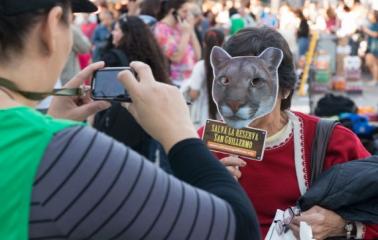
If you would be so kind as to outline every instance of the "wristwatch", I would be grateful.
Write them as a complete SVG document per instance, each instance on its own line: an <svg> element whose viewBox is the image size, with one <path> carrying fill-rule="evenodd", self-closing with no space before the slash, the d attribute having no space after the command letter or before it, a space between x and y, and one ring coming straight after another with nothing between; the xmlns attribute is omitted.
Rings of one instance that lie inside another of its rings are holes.
<svg viewBox="0 0 378 240"><path fill-rule="evenodd" d="M354 222L347 222L344 228L346 232L346 239L354 239L356 237L357 229L357 228Z"/></svg>

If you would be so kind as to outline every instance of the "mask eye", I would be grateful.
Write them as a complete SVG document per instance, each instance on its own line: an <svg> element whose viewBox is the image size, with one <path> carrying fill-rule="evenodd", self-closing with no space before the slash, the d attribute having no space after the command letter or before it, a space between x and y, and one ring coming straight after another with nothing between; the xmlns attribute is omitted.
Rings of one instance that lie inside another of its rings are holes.
<svg viewBox="0 0 378 240"><path fill-rule="evenodd" d="M221 77L219 80L220 83L225 86L229 85L230 82L228 78L226 77Z"/></svg>
<svg viewBox="0 0 378 240"><path fill-rule="evenodd" d="M251 80L251 83L252 87L258 87L262 85L263 83L263 79L261 78L255 78Z"/></svg>

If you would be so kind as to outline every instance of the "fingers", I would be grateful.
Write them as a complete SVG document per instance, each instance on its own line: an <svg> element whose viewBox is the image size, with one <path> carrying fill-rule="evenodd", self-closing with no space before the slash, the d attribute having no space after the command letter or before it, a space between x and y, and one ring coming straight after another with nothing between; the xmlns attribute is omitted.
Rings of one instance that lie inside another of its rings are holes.
<svg viewBox="0 0 378 240"><path fill-rule="evenodd" d="M299 225L290 224L289 227L292 231L294 235L296 238L297 239L301 239L299 238L300 234L300 230Z"/></svg>
<svg viewBox="0 0 378 240"><path fill-rule="evenodd" d="M242 175L241 171L236 167L228 166L226 167L229 172L230 172L232 176L234 176L237 181Z"/></svg>
<svg viewBox="0 0 378 240"><path fill-rule="evenodd" d="M146 64L142 62L135 61L135 62L130 63L130 67L132 67L136 72L138 76L139 81L142 83L150 83L155 82L153 74L151 68Z"/></svg>
<svg viewBox="0 0 378 240"><path fill-rule="evenodd" d="M299 227L300 225L300 220L297 218L300 216L297 216L293 218L291 224L291 225L295 225Z"/></svg>
<svg viewBox="0 0 378 240"><path fill-rule="evenodd" d="M231 156L224 158L219 161L221 161L223 165L228 166L233 166L244 167L248 164L246 162L241 159L237 157Z"/></svg>
<svg viewBox="0 0 378 240"><path fill-rule="evenodd" d="M293 223L297 224L299 227L299 224L301 221L309 223L312 223L314 219L312 218L315 218L311 215L307 215L306 213L301 213L301 215L300 216L296 216L293 220Z"/></svg>
<svg viewBox="0 0 378 240"><path fill-rule="evenodd" d="M181 17L177 17L177 20L180 25L184 24L183 23L183 21Z"/></svg>
<svg viewBox="0 0 378 240"><path fill-rule="evenodd" d="M91 64L84 69L79 73L63 87L68 88L75 88L80 86L85 80L90 79L95 71L100 69L103 68L104 68L105 64L103 61L99 62L98 62Z"/></svg>
<svg viewBox="0 0 378 240"><path fill-rule="evenodd" d="M112 105L108 102L104 101L94 101L79 107L75 109L75 115L79 116L83 119L76 119L81 121L84 120L90 116L95 114L110 107Z"/></svg>
<svg viewBox="0 0 378 240"><path fill-rule="evenodd" d="M123 70L125 71L121 71L118 75L118 80L120 81L127 91L132 99L137 99L140 94L141 90L140 89L140 84L136 79L132 73L132 72L128 70Z"/></svg>
<svg viewBox="0 0 378 240"><path fill-rule="evenodd" d="M230 156L220 160L222 164L226 166L227 169L236 180L238 180L242 175L241 170L240 172L239 167L243 167L246 166L246 162L239 158L234 156Z"/></svg>

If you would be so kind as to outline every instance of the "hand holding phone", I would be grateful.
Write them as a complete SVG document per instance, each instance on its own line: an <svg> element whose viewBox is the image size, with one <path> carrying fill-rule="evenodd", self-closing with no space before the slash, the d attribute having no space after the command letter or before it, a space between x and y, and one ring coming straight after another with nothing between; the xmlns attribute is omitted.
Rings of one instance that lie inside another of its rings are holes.
<svg viewBox="0 0 378 240"><path fill-rule="evenodd" d="M137 73L139 77L138 82L133 75L123 71L120 75L120 80L129 91L130 95L133 99L132 103L126 105L129 111L143 128L148 133L162 144L167 153L168 153L172 146L178 142L190 138L198 138L198 135L190 119L189 112L182 94L178 88L164 83L158 82L154 79L151 68L146 64L139 62L133 62L129 64Z"/></svg>
<svg viewBox="0 0 378 240"><path fill-rule="evenodd" d="M178 26L182 34L183 33L191 33L193 30L193 26L192 26L185 20L179 20L178 22Z"/></svg>
<svg viewBox="0 0 378 240"><path fill-rule="evenodd" d="M111 106L109 102L105 101L92 101L88 95L84 96L60 97L53 97L49 110L48 109L48 114L56 118L67 119L78 121L83 121L100 111L107 109ZM78 88L88 79L92 76L94 72L104 67L104 62L98 62L89 65L68 82L64 87L69 89Z"/></svg>
<svg viewBox="0 0 378 240"><path fill-rule="evenodd" d="M179 23L178 11L177 10L173 10L172 13L173 16L177 23L178 21Z"/></svg>
<svg viewBox="0 0 378 240"><path fill-rule="evenodd" d="M118 77L119 72L126 70L131 71L135 76L133 68L127 67L108 67L96 71L93 76L91 87L92 91L92 99L97 100L105 100L125 102L131 102L131 99L127 91L117 77Z"/></svg>

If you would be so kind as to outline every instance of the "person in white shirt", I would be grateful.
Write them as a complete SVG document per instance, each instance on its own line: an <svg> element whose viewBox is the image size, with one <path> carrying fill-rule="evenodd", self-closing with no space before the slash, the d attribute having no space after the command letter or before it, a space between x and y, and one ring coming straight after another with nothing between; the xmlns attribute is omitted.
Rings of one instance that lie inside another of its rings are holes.
<svg viewBox="0 0 378 240"><path fill-rule="evenodd" d="M222 30L214 28L211 28L206 32L204 40L204 59L197 62L194 67L191 75L186 84L182 86L181 90L193 104L190 107L190 113L193 124L198 128L204 125L207 119L216 119L217 109L215 104L213 101L211 92L212 88L213 76L212 68L210 62L210 57L211 49L215 46L220 46L223 44L225 36Z"/></svg>

